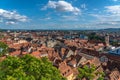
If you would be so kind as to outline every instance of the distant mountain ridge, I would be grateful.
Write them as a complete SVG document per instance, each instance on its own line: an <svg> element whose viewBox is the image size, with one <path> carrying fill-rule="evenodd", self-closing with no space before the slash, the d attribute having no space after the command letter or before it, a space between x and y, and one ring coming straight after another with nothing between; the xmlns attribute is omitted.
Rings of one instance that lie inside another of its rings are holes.
<svg viewBox="0 0 120 80"><path fill-rule="evenodd" d="M87 31L85 30L90 31L111 31L109 32L116 31L120 31L120 28L107 28L105 29L75 29L77 30L73 29L52 29L54 30L50 29L0 29L0 31L5 31L9 30L14 31L50 31L48 30L53 31L58 31L56 30L61 31L73 31L71 30L76 31Z"/></svg>
<svg viewBox="0 0 120 80"><path fill-rule="evenodd" d="M105 31L112 32L116 32L120 31L120 28L109 28L105 29L100 29L97 31Z"/></svg>
<svg viewBox="0 0 120 80"><path fill-rule="evenodd" d="M106 30L120 30L120 28L106 28L108 29L103 29Z"/></svg>

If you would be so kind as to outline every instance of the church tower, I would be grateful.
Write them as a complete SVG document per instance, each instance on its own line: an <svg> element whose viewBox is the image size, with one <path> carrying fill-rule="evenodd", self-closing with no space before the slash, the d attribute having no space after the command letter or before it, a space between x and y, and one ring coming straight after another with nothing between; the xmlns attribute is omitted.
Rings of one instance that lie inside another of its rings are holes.
<svg viewBox="0 0 120 80"><path fill-rule="evenodd" d="M109 34L106 34L105 37L105 41L107 48L110 44L109 43Z"/></svg>

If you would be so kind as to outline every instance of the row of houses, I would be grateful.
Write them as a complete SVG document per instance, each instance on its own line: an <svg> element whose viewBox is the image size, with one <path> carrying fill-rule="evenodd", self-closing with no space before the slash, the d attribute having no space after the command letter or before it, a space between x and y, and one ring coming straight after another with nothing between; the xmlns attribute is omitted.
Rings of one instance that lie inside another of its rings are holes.
<svg viewBox="0 0 120 80"><path fill-rule="evenodd" d="M14 56L21 56L27 54L29 54L36 57L37 58L47 57L52 63L56 68L60 70L61 74L62 75L68 79L66 80L73 80L77 79L77 75L80 74L78 70L78 68L82 67L85 65L89 66L90 65L95 65L96 69L95 71L99 72L103 72L107 75L103 78L105 78L105 80L120 80L120 57L116 55L108 54L100 52L101 49L107 45L105 44L100 42L90 41L82 39L76 39L70 40L66 39L58 40L49 36L42 36L40 37L35 34L36 33L31 34L31 40L26 40L26 38L22 38L18 36L23 34L21 33L15 35L13 34L6 34L6 37L0 40L1 41L6 43L9 47L9 55ZM97 76L93 79L96 80L97 80L99 76L100 75L95 75ZM5 56L4 56L0 58L2 59L0 60L5 59ZM30 34L26 33L24 36L30 35ZM86 80L86 78L83 79ZM14 38L16 39L13 39Z"/></svg>

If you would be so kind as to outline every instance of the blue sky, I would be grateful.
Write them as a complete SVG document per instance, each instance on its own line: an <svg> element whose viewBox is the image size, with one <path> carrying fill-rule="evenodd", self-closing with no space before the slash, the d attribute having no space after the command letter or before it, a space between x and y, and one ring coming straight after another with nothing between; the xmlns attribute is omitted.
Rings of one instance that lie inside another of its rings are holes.
<svg viewBox="0 0 120 80"><path fill-rule="evenodd" d="M5 29L95 29L112 28L120 28L120 0L0 0L0 28Z"/></svg>

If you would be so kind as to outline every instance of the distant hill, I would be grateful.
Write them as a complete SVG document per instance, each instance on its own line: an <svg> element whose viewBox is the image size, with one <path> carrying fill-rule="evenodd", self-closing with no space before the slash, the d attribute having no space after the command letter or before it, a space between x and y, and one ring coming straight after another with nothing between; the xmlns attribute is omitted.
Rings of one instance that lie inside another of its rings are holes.
<svg viewBox="0 0 120 80"><path fill-rule="evenodd" d="M109 28L105 29L101 29L98 31L103 31L112 32L116 32L120 31L120 28Z"/></svg>
<svg viewBox="0 0 120 80"><path fill-rule="evenodd" d="M105 29L53 29L55 30L49 29L31 29L33 30L29 29L0 29L0 33L2 31L9 31L7 30L14 31L105 31L110 32L114 32L118 31L116 32L120 31L120 28L109 28Z"/></svg>

